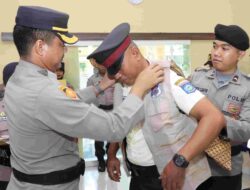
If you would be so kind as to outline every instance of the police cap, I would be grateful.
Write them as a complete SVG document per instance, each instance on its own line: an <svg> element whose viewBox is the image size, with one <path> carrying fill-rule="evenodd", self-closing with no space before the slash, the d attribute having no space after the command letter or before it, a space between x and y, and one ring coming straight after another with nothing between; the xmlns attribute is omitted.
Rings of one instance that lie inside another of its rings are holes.
<svg viewBox="0 0 250 190"><path fill-rule="evenodd" d="M99 47L92 53L87 57L87 59L91 59L91 58L95 59L97 63L102 65L107 68L107 71L109 75L114 75L120 70L123 57L125 51L131 43L131 39L129 35L130 27L131 26L127 23L122 23L114 28L105 38Z"/></svg>
<svg viewBox="0 0 250 190"><path fill-rule="evenodd" d="M77 42L78 38L68 32L68 28L67 23L68 23L69 15L55 10L43 7L35 6L19 6L16 17L15 22L16 20L16 25L18 25L32 28L46 30L54 32L63 42L69 44L73 44Z"/></svg>
<svg viewBox="0 0 250 190"><path fill-rule="evenodd" d="M215 35L216 39L227 42L228 43L238 49L241 50L245 51L246 50L249 48L249 38L246 32L240 27L236 25L230 25L228 26L220 24L217 24L215 28Z"/></svg>

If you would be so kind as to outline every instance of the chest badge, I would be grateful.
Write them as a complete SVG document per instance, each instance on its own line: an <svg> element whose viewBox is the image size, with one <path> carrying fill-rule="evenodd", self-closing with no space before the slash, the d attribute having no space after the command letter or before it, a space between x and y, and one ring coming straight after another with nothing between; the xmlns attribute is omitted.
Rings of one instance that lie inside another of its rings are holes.
<svg viewBox="0 0 250 190"><path fill-rule="evenodd" d="M156 86L151 89L151 97L154 98L158 97L161 93L161 90L158 83Z"/></svg>

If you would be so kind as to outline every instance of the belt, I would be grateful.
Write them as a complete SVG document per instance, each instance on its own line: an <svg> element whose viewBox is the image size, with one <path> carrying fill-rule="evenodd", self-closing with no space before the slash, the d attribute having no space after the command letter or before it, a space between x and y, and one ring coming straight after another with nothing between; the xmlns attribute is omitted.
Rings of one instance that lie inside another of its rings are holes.
<svg viewBox="0 0 250 190"><path fill-rule="evenodd" d="M160 176L158 171L156 165L148 166L140 166L133 164L130 162L129 161L129 165L131 172L132 177L147 177L158 178Z"/></svg>
<svg viewBox="0 0 250 190"><path fill-rule="evenodd" d="M235 145L237 146L232 146L231 149L231 156L235 156L239 154L240 153L242 149L242 145Z"/></svg>
<svg viewBox="0 0 250 190"><path fill-rule="evenodd" d="M84 175L85 167L85 162L82 158L81 161L78 162L77 165L63 170L57 171L52 172L44 174L26 174L19 171L14 168L13 169L13 173L16 179L17 179L22 182L33 183L31 184L48 185L54 185L66 183L70 182L78 178L79 178L80 175Z"/></svg>
<svg viewBox="0 0 250 190"><path fill-rule="evenodd" d="M112 110L113 109L113 105L112 104L110 105L101 105L97 106L101 109L106 110Z"/></svg>

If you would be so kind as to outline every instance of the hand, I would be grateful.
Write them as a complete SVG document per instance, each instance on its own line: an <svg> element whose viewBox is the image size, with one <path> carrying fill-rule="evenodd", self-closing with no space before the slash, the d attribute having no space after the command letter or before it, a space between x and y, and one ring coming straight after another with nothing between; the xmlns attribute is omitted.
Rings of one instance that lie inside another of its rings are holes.
<svg viewBox="0 0 250 190"><path fill-rule="evenodd" d="M158 64L152 64L150 65L140 73L135 82L130 92L142 98L147 92L149 90L156 85L164 80L164 72L163 67Z"/></svg>
<svg viewBox="0 0 250 190"><path fill-rule="evenodd" d="M117 157L111 157L113 158L108 158L107 163L107 169L109 177L113 180L117 182L120 182L121 173L120 168L120 163L119 159L115 158Z"/></svg>
<svg viewBox="0 0 250 190"><path fill-rule="evenodd" d="M184 183L185 175L185 168L181 168L176 166L173 162L172 160L171 160L164 169L160 177L162 181L162 186L164 190L181 190Z"/></svg>
<svg viewBox="0 0 250 190"><path fill-rule="evenodd" d="M110 79L108 76L107 71L103 78L100 82L100 87L103 91L108 88L114 85L116 81L115 79Z"/></svg>

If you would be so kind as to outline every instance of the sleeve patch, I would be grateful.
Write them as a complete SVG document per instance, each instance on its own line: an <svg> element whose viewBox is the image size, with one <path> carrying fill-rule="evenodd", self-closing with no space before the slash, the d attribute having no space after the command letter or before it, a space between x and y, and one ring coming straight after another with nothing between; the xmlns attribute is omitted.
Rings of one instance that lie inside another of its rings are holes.
<svg viewBox="0 0 250 190"><path fill-rule="evenodd" d="M196 90L196 88L188 81L186 81L178 85L179 86L186 92L184 93L191 94L189 93L194 93Z"/></svg>
<svg viewBox="0 0 250 190"><path fill-rule="evenodd" d="M74 100L78 99L77 95L75 91L69 88L64 86L60 86L59 89L61 91L68 97L69 97Z"/></svg>

